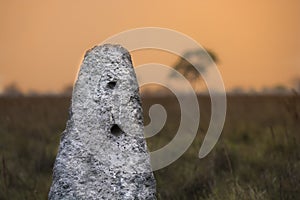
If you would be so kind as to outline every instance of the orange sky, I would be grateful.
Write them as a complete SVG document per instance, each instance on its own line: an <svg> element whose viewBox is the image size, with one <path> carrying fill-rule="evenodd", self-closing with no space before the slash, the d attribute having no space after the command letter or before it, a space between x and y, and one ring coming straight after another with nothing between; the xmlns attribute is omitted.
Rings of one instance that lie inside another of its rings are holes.
<svg viewBox="0 0 300 200"><path fill-rule="evenodd" d="M193 38L203 46L213 50L220 59L219 68L224 79L225 87L229 89L236 86L251 87L258 89L267 86L282 84L288 85L294 77L300 76L300 0L272 0L261 1L257 0L249 1L232 0L164 1L104 1L98 0L90 1L52 0L45 1L33 0L21 1L9 0L0 0L0 89L12 82L17 83L23 91L34 90L43 92L61 90L64 86L73 82L76 76L80 61L85 51L114 34L133 28L149 26L155 26L173 29L188 35ZM171 65L174 61L172 56L164 54L146 53L133 53L133 60L136 65L148 62L159 62Z"/></svg>

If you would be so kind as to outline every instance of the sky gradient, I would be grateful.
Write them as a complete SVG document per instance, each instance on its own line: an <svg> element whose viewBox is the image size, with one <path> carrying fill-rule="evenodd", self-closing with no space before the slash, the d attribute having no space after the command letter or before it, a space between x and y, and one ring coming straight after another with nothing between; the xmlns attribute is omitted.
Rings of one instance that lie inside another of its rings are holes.
<svg viewBox="0 0 300 200"><path fill-rule="evenodd" d="M276 85L290 85L293 78L300 77L300 1L296 0L238 1L227 0L221 1L150 1L68 1L40 1L36 0L20 1L11 0L11 1L0 0L0 90L14 81L25 93L31 90L42 92L59 91L65 86L73 83L82 58L86 50L100 43L108 37L128 29L151 26L173 29L190 36L203 46L215 52L220 60L218 66L224 80L225 86L228 90L238 86L242 87L259 89ZM162 53L148 51L132 53L134 65L138 65L149 62L157 62L172 65L175 61L173 55Z"/></svg>

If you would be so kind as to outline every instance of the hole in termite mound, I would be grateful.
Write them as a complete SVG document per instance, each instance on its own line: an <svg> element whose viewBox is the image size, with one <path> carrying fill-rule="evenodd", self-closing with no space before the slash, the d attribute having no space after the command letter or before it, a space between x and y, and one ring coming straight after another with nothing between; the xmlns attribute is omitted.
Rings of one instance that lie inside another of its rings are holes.
<svg viewBox="0 0 300 200"><path fill-rule="evenodd" d="M110 89L114 89L116 85L117 82L115 81L111 81L107 83L107 87Z"/></svg>
<svg viewBox="0 0 300 200"><path fill-rule="evenodd" d="M117 124L113 124L113 125L110 130L112 135L117 136L122 135L120 134L124 133L123 131Z"/></svg>

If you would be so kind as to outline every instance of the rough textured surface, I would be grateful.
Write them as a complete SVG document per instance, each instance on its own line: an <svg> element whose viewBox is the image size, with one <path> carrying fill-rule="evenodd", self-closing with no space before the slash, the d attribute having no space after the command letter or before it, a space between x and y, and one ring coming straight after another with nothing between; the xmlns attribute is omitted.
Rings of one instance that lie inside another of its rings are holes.
<svg viewBox="0 0 300 200"><path fill-rule="evenodd" d="M97 46L87 52L83 61L73 93L70 114L66 129L62 135L58 154L55 162L53 176L53 182L49 194L49 199L155 199L155 180L151 170L149 154L148 155L144 137L142 113L137 81L132 65L130 55L127 50L118 45L108 45Z"/></svg>

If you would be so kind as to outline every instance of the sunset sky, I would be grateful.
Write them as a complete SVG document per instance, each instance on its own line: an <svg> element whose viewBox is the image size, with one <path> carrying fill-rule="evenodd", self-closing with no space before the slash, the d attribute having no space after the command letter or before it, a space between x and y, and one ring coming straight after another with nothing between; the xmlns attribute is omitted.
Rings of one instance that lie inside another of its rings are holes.
<svg viewBox="0 0 300 200"><path fill-rule="evenodd" d="M203 46L214 51L220 59L218 66L224 80L225 86L228 90L238 86L259 89L276 85L284 85L291 86L291 80L296 77L300 77L300 0L272 0L261 1L257 0L249 1L230 0L160 1L107 1L95 0L91 1L51 0L46 1L34 0L21 1L11 0L0 0L0 91L6 85L14 82L25 92L32 90L41 92L60 91L65 86L73 83L81 60L86 50L100 43L107 38L120 32L135 28L152 26L173 29L190 36ZM158 62L170 65L175 64L174 56L163 53L156 56L157 52L146 51L133 53L133 61L135 65L151 62Z"/></svg>

